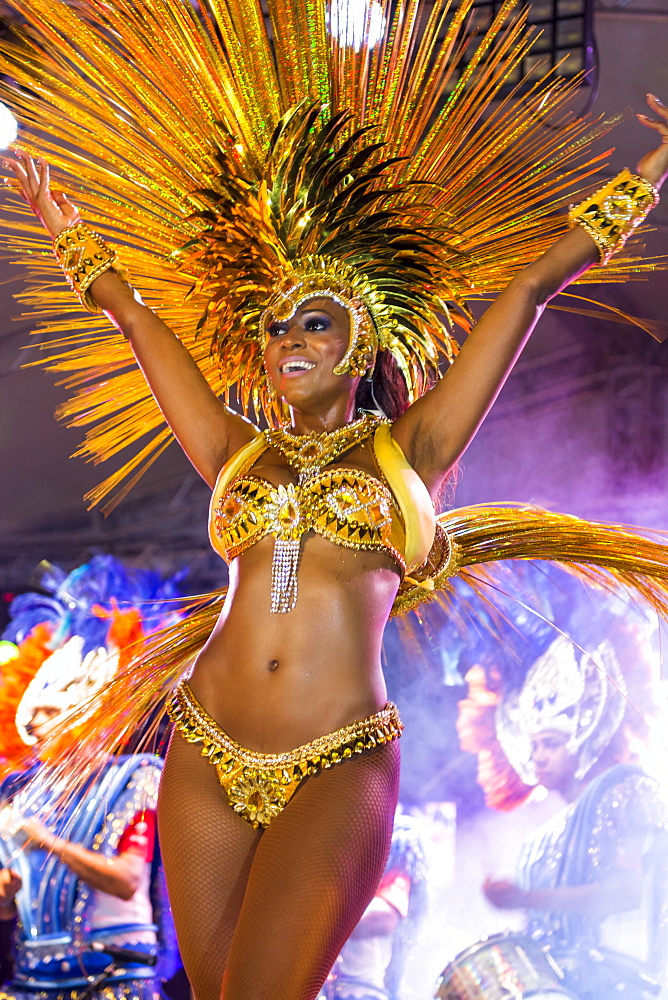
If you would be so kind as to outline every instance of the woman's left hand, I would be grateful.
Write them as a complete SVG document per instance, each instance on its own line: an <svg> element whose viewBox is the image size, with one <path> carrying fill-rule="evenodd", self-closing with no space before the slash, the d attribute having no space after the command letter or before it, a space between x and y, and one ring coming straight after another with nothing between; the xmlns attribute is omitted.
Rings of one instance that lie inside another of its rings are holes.
<svg viewBox="0 0 668 1000"><path fill-rule="evenodd" d="M635 171L659 189L668 175L668 108L655 95L647 94L647 103L658 118L642 114L635 115L643 125L656 131L660 137L660 142L659 146L641 158Z"/></svg>

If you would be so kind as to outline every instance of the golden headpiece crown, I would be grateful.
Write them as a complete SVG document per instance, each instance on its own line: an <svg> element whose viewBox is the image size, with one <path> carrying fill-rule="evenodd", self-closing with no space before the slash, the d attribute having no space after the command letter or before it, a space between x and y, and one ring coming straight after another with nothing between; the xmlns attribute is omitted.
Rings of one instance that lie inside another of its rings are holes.
<svg viewBox="0 0 668 1000"><path fill-rule="evenodd" d="M427 376L435 374L441 354L452 355L454 344L438 316L449 312L445 299L456 253L446 244L447 227L441 213L428 212L422 199L427 185L414 181L388 184L386 174L401 158L382 158L384 143L370 141L371 126L351 131L352 117L344 112L328 118L321 103L303 103L286 114L276 128L265 160L258 168L229 134L219 153L220 171L208 188L195 193L205 204L192 216L205 224L200 236L186 244L179 269L196 277L192 294L206 303L202 322L228 382L240 382L243 403L267 412L271 406L266 376L261 365L268 319L288 319L305 300L325 295L336 300L348 310L352 319L349 348L336 373L359 372L358 356L362 351L390 350L406 381L411 399L417 395Z"/></svg>

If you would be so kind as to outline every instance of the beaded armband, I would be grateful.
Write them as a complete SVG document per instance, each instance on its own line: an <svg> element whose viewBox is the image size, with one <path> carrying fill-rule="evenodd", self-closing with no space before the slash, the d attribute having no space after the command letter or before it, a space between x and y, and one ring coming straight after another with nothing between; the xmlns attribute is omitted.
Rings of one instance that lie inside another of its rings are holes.
<svg viewBox="0 0 668 1000"><path fill-rule="evenodd" d="M571 226L577 224L583 228L598 246L601 264L607 264L612 255L623 247L627 239L642 222L648 213L659 201L659 191L648 181L625 168L621 173L569 212L569 222Z"/></svg>
<svg viewBox="0 0 668 1000"><path fill-rule="evenodd" d="M97 314L101 310L88 290L95 279L105 271L111 268L115 270L121 279L127 283L127 274L117 265L118 259L116 251L110 248L100 236L81 222L63 230L53 240L54 253L71 287L86 310Z"/></svg>

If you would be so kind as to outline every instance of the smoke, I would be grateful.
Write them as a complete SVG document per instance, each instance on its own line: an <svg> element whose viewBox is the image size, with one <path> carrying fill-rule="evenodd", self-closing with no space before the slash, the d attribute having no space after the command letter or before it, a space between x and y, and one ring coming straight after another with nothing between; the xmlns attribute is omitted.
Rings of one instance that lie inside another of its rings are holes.
<svg viewBox="0 0 668 1000"><path fill-rule="evenodd" d="M591 519L612 520L662 529L667 527L665 485L668 480L668 449L666 445L668 409L667 352L642 331L575 316L545 315L534 343L530 343L463 460L455 505L502 500L526 501Z"/></svg>
<svg viewBox="0 0 668 1000"><path fill-rule="evenodd" d="M645 333L605 322L560 314L547 316L463 460L453 506L500 501L527 502L590 519L666 529L668 381L664 371L668 357ZM476 779L476 757L461 751L454 729L458 702L466 695L462 675L475 661L496 669L504 683L517 687L533 659L555 634L520 606L500 600L507 620L497 645L474 635L464 644L448 626L425 644L427 652L412 649L408 656L390 625L386 643L388 685L404 717L402 798L432 833L426 847L432 863L430 916L409 960L401 999L414 1000L433 994L437 975L467 949L472 956L482 956L481 938L524 928L524 912L493 909L480 890L484 877L513 879L520 845L533 831L566 808L558 792L535 791L526 803L509 813L486 810ZM627 696L623 752L662 780L668 773L665 649L666 632L646 610L611 599L541 566L513 572L518 596L586 647L608 636L615 645L626 676ZM668 880L663 879L663 899L644 899L645 911L609 915L604 924L603 945L643 960L663 929L658 909L668 907ZM444 836L444 817L456 818L456 836ZM608 297L624 308L618 285ZM512 950L509 938L500 938L501 946Z"/></svg>

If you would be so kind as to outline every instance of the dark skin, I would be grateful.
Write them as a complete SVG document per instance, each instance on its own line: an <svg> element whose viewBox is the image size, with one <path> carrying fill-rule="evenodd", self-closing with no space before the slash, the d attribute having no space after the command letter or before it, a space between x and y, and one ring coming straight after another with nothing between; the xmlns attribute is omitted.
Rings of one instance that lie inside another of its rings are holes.
<svg viewBox="0 0 668 1000"><path fill-rule="evenodd" d="M217 626L194 666L192 690L219 724L244 746L266 752L287 750L378 710L387 698L379 660L382 635L399 582L399 571L388 555L345 549L311 533L302 542L297 607L286 616L268 613L273 539L267 536L230 565L230 590ZM597 248L584 230L576 226L508 285L484 314L445 377L395 421L391 432L433 497L470 442L495 399L547 302L598 259ZM195 468L211 487L228 458L259 433L252 424L227 408L213 393L188 352L158 316L139 302L111 269L94 281L92 294L111 320L129 339L137 359L169 425ZM330 431L352 420L358 379L332 372L349 344L349 316L334 300L322 298L306 301L286 323L270 323L264 363L276 389L290 407L294 432ZM25 198L52 236L77 220L79 214L63 193L50 191L47 165L17 150L16 159L7 162ZM655 117L639 116L640 122L660 134L661 144L639 162L637 171L659 187L668 172L668 109L650 95L648 102ZM277 485L296 482L295 472L271 449L257 461L253 471ZM376 473L367 442L333 463ZM314 367L288 378L281 370L281 360L291 356L312 362Z"/></svg>
<svg viewBox="0 0 668 1000"><path fill-rule="evenodd" d="M254 830L228 807L210 763L176 733L168 751L159 800L158 819L172 907L188 974L198 1000L264 1000L268 996L315 996L322 954L332 961L376 890L397 792L397 746L389 744L304 780L290 803L263 833ZM194 665L190 684L207 711L231 737L246 747L268 753L290 750L380 709L387 699L379 658L382 636L399 582L399 570L387 554L347 549L309 533L302 540L297 607L287 614L270 614L272 538L263 539L231 563L229 592L217 625ZM592 239L576 227L508 285L480 321L445 377L393 424L392 434L433 496L478 429L548 300L599 258ZM224 463L259 431L225 406L213 393L188 352L158 316L143 305L113 271L105 271L90 287L95 300L130 341L138 362L167 421L192 464L212 488ZM269 325L265 362L277 391L289 406L295 433L335 430L353 419L358 378L333 373L349 346L349 315L333 300L322 298L305 302L285 324ZM7 165L24 197L53 236L76 221L79 213L62 192L50 192L47 164L19 152ZM658 186L668 172L668 109L650 100L658 120L643 122L661 135L662 145L639 163L640 172ZM295 473L276 452L264 452L252 470L275 485L296 483ZM376 474L367 442L333 463ZM213 896L202 899L203 917L191 897L192 879L208 885L214 868ZM308 362L302 373L291 375L280 364L290 357ZM351 814L358 820L356 842L345 840ZM314 895L329 884L328 905L314 905ZM320 943L306 954L297 944L308 936ZM328 870L333 863L339 873L333 881ZM354 863L344 885L340 877Z"/></svg>

